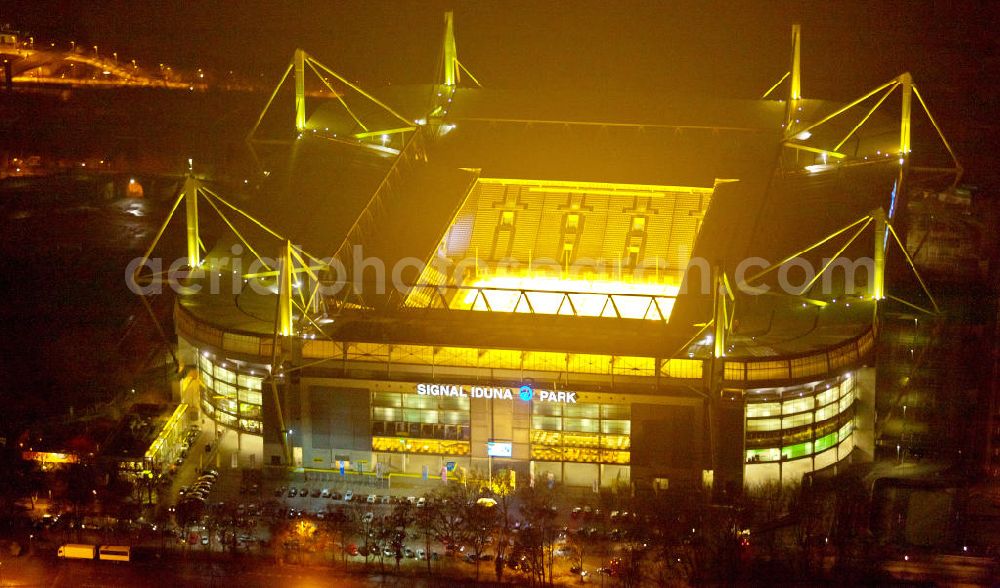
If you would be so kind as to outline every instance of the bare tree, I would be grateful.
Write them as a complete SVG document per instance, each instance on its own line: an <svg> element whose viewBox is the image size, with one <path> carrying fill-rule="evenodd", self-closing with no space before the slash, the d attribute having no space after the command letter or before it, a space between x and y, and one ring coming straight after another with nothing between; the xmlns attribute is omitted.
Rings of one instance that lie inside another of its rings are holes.
<svg viewBox="0 0 1000 588"><path fill-rule="evenodd" d="M481 558L488 541L493 535L496 518L496 511L494 507L481 504L473 496L463 508L464 514L463 521L466 528L465 533L471 553L474 558L476 582L479 578L479 570Z"/></svg>
<svg viewBox="0 0 1000 588"><path fill-rule="evenodd" d="M414 520L413 505L406 501L395 504L386 525L388 533L387 546L393 551L396 563L396 571L399 572L400 562L403 557L407 533L407 529L413 524Z"/></svg>
<svg viewBox="0 0 1000 588"><path fill-rule="evenodd" d="M512 512L515 487L514 471L500 471L492 477L490 488L491 495L496 501L496 520L494 525L495 549L495 571L497 582L502 581L508 548L511 542L512 531L511 527L513 514Z"/></svg>
<svg viewBox="0 0 1000 588"><path fill-rule="evenodd" d="M436 505L434 526L437 537L446 545L457 546L464 544L467 540L467 528L464 522L465 513L463 505L467 505L470 493L464 485L458 484L450 484L443 489L438 491L435 501Z"/></svg>
<svg viewBox="0 0 1000 588"><path fill-rule="evenodd" d="M431 500L426 502L424 506L415 509L414 523L419 533L423 536L424 542L424 549L427 571L428 575L431 574L431 548L432 542L435 536L439 505L436 501Z"/></svg>
<svg viewBox="0 0 1000 588"><path fill-rule="evenodd" d="M555 526L556 509L554 492L548 488L530 487L522 487L518 493L520 501L520 512L524 524L519 535L521 546L532 565L532 571L540 582L545 582L545 570L548 569L548 580L551 585L554 560L554 544L557 534Z"/></svg>

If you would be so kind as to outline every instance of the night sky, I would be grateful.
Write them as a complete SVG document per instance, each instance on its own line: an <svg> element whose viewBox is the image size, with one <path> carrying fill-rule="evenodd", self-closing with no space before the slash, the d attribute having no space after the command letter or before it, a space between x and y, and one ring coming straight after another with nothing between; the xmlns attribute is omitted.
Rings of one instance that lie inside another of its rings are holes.
<svg viewBox="0 0 1000 588"><path fill-rule="evenodd" d="M998 115L994 91L1000 87L1000 48L995 32L1000 21L1000 2L536 2L512 1L328 2L243 0L236 2L176 2L7 0L0 10L0 22L31 33L39 41L95 45L146 65L163 62L178 68L201 68L269 79L277 76L296 46L301 46L322 61L363 84L424 83L434 78L444 10L454 9L460 60L488 87L560 86L592 91L611 88L640 91L681 90L731 97L757 97L788 68L790 23L803 24L803 90L806 97L848 100L908 69L975 177L986 179L989 166L975 164L996 133Z"/></svg>

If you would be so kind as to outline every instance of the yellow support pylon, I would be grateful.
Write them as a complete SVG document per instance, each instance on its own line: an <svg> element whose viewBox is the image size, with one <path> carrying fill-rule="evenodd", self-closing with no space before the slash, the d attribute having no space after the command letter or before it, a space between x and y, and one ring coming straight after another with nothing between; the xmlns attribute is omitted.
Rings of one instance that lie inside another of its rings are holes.
<svg viewBox="0 0 1000 588"><path fill-rule="evenodd" d="M279 275L279 302L278 335L287 337L294 335L293 312L293 282L292 249L290 241L286 239L281 261Z"/></svg>
<svg viewBox="0 0 1000 588"><path fill-rule="evenodd" d="M295 100L296 128L298 132L303 132L306 128L305 91L305 52L301 49L296 49L293 57L294 66Z"/></svg>
<svg viewBox="0 0 1000 588"><path fill-rule="evenodd" d="M188 265L193 268L201 266L198 209L198 205L197 201L200 182L190 174L185 180L183 191L186 211L186 235L187 255Z"/></svg>

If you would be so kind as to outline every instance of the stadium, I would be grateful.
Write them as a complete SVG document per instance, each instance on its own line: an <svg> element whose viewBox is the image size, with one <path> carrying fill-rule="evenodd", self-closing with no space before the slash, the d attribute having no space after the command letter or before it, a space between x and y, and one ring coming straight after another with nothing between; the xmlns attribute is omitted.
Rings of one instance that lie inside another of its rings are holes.
<svg viewBox="0 0 1000 588"><path fill-rule="evenodd" d="M790 71L760 99L740 100L684 95L582 94L485 89L458 58L451 16L447 14L438 78L434 84L364 90L302 51L297 51L249 137L272 192L263 199L225 199L194 174L188 177L173 209L185 203L188 249L174 313L179 358L196 384L182 388L180 398L227 431L265 468L423 477L480 476L512 469L520 480L583 487L737 487L771 481L788 482L874 457L877 328L885 305L935 305L927 289L907 288L924 298L908 302L893 294L894 284L923 284L899 244L906 196L927 181L957 180L962 171L907 73L847 103L802 98L799 67L800 31L793 27ZM227 221L233 237L203 244L197 218L206 203Z"/></svg>

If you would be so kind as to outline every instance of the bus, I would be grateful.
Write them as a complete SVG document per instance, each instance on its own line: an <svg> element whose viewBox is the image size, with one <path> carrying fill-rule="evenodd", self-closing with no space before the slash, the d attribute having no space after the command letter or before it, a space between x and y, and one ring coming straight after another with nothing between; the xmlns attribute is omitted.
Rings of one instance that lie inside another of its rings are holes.
<svg viewBox="0 0 1000 588"><path fill-rule="evenodd" d="M129 562L131 558L131 548L128 546L121 546L103 545L99 547L98 560L119 561Z"/></svg>

